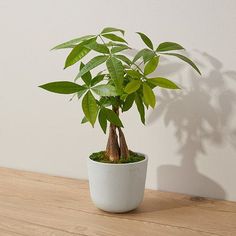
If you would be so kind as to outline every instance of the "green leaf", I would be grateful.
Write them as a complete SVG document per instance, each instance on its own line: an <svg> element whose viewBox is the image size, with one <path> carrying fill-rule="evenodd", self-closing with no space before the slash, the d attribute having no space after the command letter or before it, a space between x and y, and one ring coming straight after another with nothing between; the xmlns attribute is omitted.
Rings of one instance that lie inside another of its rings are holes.
<svg viewBox="0 0 236 236"><path fill-rule="evenodd" d="M155 77L157 78L151 78L147 80L150 83L156 86L163 87L161 88L174 89L180 89L175 83L165 78L159 77Z"/></svg>
<svg viewBox="0 0 236 236"><path fill-rule="evenodd" d="M99 105L103 107L107 107L112 105L111 99L112 100L111 98L113 97L101 97L99 100Z"/></svg>
<svg viewBox="0 0 236 236"><path fill-rule="evenodd" d="M120 95L120 99L121 101L122 99L123 103L129 94L124 93Z"/></svg>
<svg viewBox="0 0 236 236"><path fill-rule="evenodd" d="M99 113L98 117L99 123L104 133L106 134L107 125L107 121L105 111L104 113L104 108L102 108Z"/></svg>
<svg viewBox="0 0 236 236"><path fill-rule="evenodd" d="M149 105L144 97L142 98L143 100L143 102L147 110L149 107Z"/></svg>
<svg viewBox="0 0 236 236"><path fill-rule="evenodd" d="M75 80L76 80L81 77L89 71L105 62L108 58L108 56L97 56L93 58L86 64L85 65L76 77Z"/></svg>
<svg viewBox="0 0 236 236"><path fill-rule="evenodd" d="M77 98L80 99L84 94L87 90L87 88L84 90L80 90L82 91L77 92Z"/></svg>
<svg viewBox="0 0 236 236"><path fill-rule="evenodd" d="M181 55L182 54L172 53L162 53L162 55L168 55L177 57L182 60L189 64L191 66L201 75L201 73L197 66L196 67L195 63L185 56Z"/></svg>
<svg viewBox="0 0 236 236"><path fill-rule="evenodd" d="M87 73L86 73L81 77L83 81L84 81L87 86L89 86L91 82L92 76L89 70ZM84 66L85 66L83 62L82 61L80 65L80 69L81 71Z"/></svg>
<svg viewBox="0 0 236 236"><path fill-rule="evenodd" d="M135 98L135 93L131 93L133 94L129 94L125 100L124 105L123 103L122 111L128 111L132 106L134 102Z"/></svg>
<svg viewBox="0 0 236 236"><path fill-rule="evenodd" d="M118 31L122 33L123 36L125 32L124 30L112 27L107 27L103 29L101 33L102 34L113 32L117 32Z"/></svg>
<svg viewBox="0 0 236 236"><path fill-rule="evenodd" d="M106 62L107 68L115 85L118 92L120 93L122 91L123 87L124 73L124 69L122 64L119 60L114 57L110 57Z"/></svg>
<svg viewBox="0 0 236 236"><path fill-rule="evenodd" d="M124 62L128 65L131 65L132 64L131 60L127 57L123 55L115 55L115 57Z"/></svg>
<svg viewBox="0 0 236 236"><path fill-rule="evenodd" d="M142 74L141 74L136 70L129 69L125 71L127 75L128 75L133 78L141 78L142 76Z"/></svg>
<svg viewBox="0 0 236 236"><path fill-rule="evenodd" d="M93 86L97 84L103 80L105 75L103 74L101 74L96 76L92 79L91 84L91 86Z"/></svg>
<svg viewBox="0 0 236 236"><path fill-rule="evenodd" d="M101 84L103 85L98 85L92 88L93 91L100 96L117 96L120 94L115 90L117 89L113 86L109 84Z"/></svg>
<svg viewBox="0 0 236 236"><path fill-rule="evenodd" d="M93 127L96 120L98 111L98 107L96 101L96 100L90 91L88 91L84 97L82 101L82 108L85 115L85 116L92 125Z"/></svg>
<svg viewBox="0 0 236 236"><path fill-rule="evenodd" d="M143 85L143 94L145 102L145 103L149 105L153 108L155 107L156 102L156 98L154 94L152 89L150 88L148 84L144 82Z"/></svg>
<svg viewBox="0 0 236 236"><path fill-rule="evenodd" d="M118 46L114 47L111 49L111 53L115 53L125 50L130 49L128 46L124 45L122 46Z"/></svg>
<svg viewBox="0 0 236 236"><path fill-rule="evenodd" d="M90 49L86 48L83 43L82 43L78 45L74 48L72 50L66 59L66 60L65 64L64 69L74 64L80 60L90 52Z"/></svg>
<svg viewBox="0 0 236 236"><path fill-rule="evenodd" d="M128 46L127 45L123 43L119 43L111 41L109 41L109 42L104 44L108 47L124 46Z"/></svg>
<svg viewBox="0 0 236 236"><path fill-rule="evenodd" d="M113 124L119 127L123 127L123 125L120 119L116 113L114 111L107 108L103 108L105 115L107 120Z"/></svg>
<svg viewBox="0 0 236 236"><path fill-rule="evenodd" d="M109 50L108 47L103 44L100 44L95 41L93 42L92 42L86 45L85 47L101 53L108 54L109 54Z"/></svg>
<svg viewBox="0 0 236 236"><path fill-rule="evenodd" d="M118 98L115 97L109 97L110 102L112 106L116 107L120 106L120 101L116 99Z"/></svg>
<svg viewBox="0 0 236 236"><path fill-rule="evenodd" d="M184 48L180 45L176 43L172 42L165 42L161 43L157 48L156 51L159 52L165 51L178 50L183 50Z"/></svg>
<svg viewBox="0 0 236 236"><path fill-rule="evenodd" d="M146 63L154 57L156 55L153 53L154 54L148 53L144 55L143 58L144 63Z"/></svg>
<svg viewBox="0 0 236 236"><path fill-rule="evenodd" d="M156 56L152 58L146 65L144 69L144 74L146 75L150 74L155 71L158 65L159 61L159 56Z"/></svg>
<svg viewBox="0 0 236 236"><path fill-rule="evenodd" d="M154 52L149 49L143 49L139 51L135 56L133 60L133 62L135 62L142 57L143 57L144 63L145 63L149 60L154 56L155 56Z"/></svg>
<svg viewBox="0 0 236 236"><path fill-rule="evenodd" d="M139 35L143 41L149 48L153 50L153 45L149 37L144 34L145 33L137 32L138 35L139 33Z"/></svg>
<svg viewBox="0 0 236 236"><path fill-rule="evenodd" d="M48 91L61 94L71 94L84 90L86 90L86 88L75 83L67 81L59 81L57 82L53 82L49 83L39 86L40 87Z"/></svg>
<svg viewBox="0 0 236 236"><path fill-rule="evenodd" d="M81 122L81 124L83 124L89 122L87 118L85 117L84 117Z"/></svg>
<svg viewBox="0 0 236 236"><path fill-rule="evenodd" d="M138 90L141 84L141 81L139 80L133 80L129 82L126 86L124 90L125 92L129 94L133 93Z"/></svg>
<svg viewBox="0 0 236 236"><path fill-rule="evenodd" d="M85 35L87 36L83 36L79 38L74 39L58 45L51 49L53 50L57 49L72 48L70 47L74 46L79 43L85 40L94 38L97 36L93 35Z"/></svg>
<svg viewBox="0 0 236 236"><path fill-rule="evenodd" d="M102 36L113 41L122 42L127 43L124 39L114 34L103 34Z"/></svg>
<svg viewBox="0 0 236 236"><path fill-rule="evenodd" d="M142 99L138 93L136 93L135 100L135 101L138 111L139 112L142 123L145 124L145 112L143 103Z"/></svg>

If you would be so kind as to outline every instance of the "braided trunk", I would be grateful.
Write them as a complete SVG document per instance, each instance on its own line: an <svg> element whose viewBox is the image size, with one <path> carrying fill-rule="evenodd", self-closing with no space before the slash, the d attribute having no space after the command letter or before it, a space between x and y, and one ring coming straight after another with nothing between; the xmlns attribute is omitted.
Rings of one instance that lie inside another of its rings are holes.
<svg viewBox="0 0 236 236"><path fill-rule="evenodd" d="M110 161L115 162L119 161L120 158L129 158L129 151L125 138L124 134L121 128L116 126L115 125L111 123L109 129L109 135L107 144L106 149L106 156L108 157ZM117 108L113 107L113 111L119 116L119 108ZM117 131L118 130L119 137L119 141L118 143L118 138Z"/></svg>

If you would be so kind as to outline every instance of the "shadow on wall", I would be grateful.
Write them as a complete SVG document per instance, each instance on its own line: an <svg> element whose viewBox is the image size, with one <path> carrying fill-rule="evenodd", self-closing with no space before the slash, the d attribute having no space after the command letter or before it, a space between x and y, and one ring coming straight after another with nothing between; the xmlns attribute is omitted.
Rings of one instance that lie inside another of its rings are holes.
<svg viewBox="0 0 236 236"><path fill-rule="evenodd" d="M169 165L162 165L157 170L157 189L177 192L182 191L194 195L224 199L226 196L224 189L217 183L208 177L200 173L197 168L195 162L199 154L207 154L207 146L211 145L216 146L222 146L230 144L236 149L236 127L232 128L232 124L231 120L236 98L236 93L226 87L226 79L236 79L236 71L224 71L222 63L217 59L205 53L201 53L204 63L201 67L211 68L208 73L204 75L202 79L198 80L192 72L190 74L190 88L179 92L170 90L162 90L157 98L159 104L156 109L152 112L148 118L149 125L155 122L162 117L166 126L172 124L175 129L175 136L179 144L178 152L182 157L181 166ZM171 72L174 73L182 67L175 66L173 71L170 64L170 69L161 67L161 72L166 75Z"/></svg>

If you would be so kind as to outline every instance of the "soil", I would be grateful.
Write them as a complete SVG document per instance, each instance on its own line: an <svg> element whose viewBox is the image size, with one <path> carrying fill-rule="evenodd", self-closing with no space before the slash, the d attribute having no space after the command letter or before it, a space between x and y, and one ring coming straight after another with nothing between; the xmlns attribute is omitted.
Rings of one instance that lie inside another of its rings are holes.
<svg viewBox="0 0 236 236"><path fill-rule="evenodd" d="M132 163L141 161L145 159L145 156L138 153L132 152L134 151L129 151L130 156L129 157L129 158L122 157L121 156L119 160L114 162L115 161L110 161L108 157L106 156L106 152L104 151L99 151L101 152L92 153L89 158L94 161L105 163L119 164L126 163Z"/></svg>

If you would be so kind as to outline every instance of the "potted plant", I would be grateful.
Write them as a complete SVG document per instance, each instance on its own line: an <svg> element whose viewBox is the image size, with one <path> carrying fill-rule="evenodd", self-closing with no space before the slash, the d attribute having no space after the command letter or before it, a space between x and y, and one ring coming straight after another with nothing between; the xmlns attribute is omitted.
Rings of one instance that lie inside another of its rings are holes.
<svg viewBox="0 0 236 236"><path fill-rule="evenodd" d="M164 89L180 89L175 83L163 77L152 76L152 74L158 67L160 56L173 56L187 63L200 74L200 72L196 65L188 58L181 54L171 52L169 51L184 50L182 46L173 42L168 42L160 43L158 47L154 47L152 42L144 33L137 32L146 47L138 51L133 58L128 57L124 52L130 48L124 37L124 30L110 27L106 27L98 35L88 35L68 41L55 47L54 49L72 49L65 61L65 69L80 61L79 72L75 77L74 82L64 81L52 82L39 86L48 91L61 94L72 94L82 101L82 108L84 113L84 117L82 123L90 122L92 126L98 121L104 134L109 128L108 142L107 140L106 150L92 154L88 159L88 169L91 198L97 207L103 210L111 212L126 212L137 208L143 198L145 184L147 164L147 156L130 150L127 145L123 131L123 125L120 117L120 113L127 112L132 106L136 106L142 123L145 124L145 109L154 108L156 103L156 98L153 90L157 87ZM81 60L91 53L93 53L91 59L84 63ZM103 66L102 70L95 74L90 72L95 68Z"/></svg>

